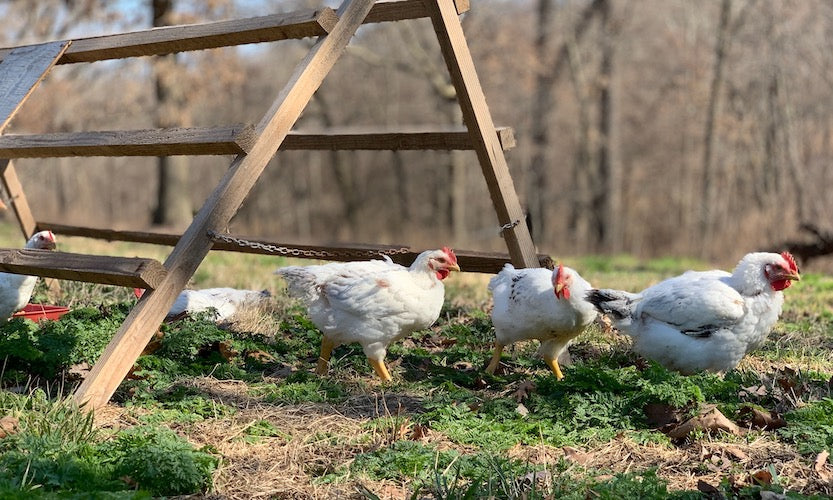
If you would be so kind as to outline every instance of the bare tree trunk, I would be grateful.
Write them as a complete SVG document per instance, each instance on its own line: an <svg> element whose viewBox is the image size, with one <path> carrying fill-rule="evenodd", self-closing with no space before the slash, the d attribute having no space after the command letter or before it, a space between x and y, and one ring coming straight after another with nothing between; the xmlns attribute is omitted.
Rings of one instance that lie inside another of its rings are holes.
<svg viewBox="0 0 833 500"><path fill-rule="evenodd" d="M157 164L158 182L156 207L152 219L154 224L167 226L182 227L188 224L194 215L188 188L189 182L188 157L184 156L158 157ZM155 75L156 115L155 119L157 128L166 128L188 126L190 120L186 119L187 92L178 81L176 70L176 55L159 56L154 62L153 67ZM173 0L152 0L153 26L158 27L172 24Z"/></svg>
<svg viewBox="0 0 833 500"><path fill-rule="evenodd" d="M701 255L709 247L713 236L715 222L713 210L717 197L717 180L720 174L716 171L715 150L717 134L716 121L722 107L722 89L724 82L724 69L732 0L721 0L720 18L715 48L715 54L704 136L704 145L702 161L702 192L700 226Z"/></svg>
<svg viewBox="0 0 833 500"><path fill-rule="evenodd" d="M568 40L565 45L568 49L568 59L570 63L570 74L574 89L578 108L577 138L572 176L575 187L571 196L568 223L568 231L579 247L586 248L590 245L588 234L590 207L591 178L594 154L593 141L592 112L590 100L587 89L587 83L583 67L575 40Z"/></svg>
<svg viewBox="0 0 833 500"><path fill-rule="evenodd" d="M537 31L535 45L536 59L542 66L538 69L531 113L532 156L530 166L529 184L527 190L527 209L532 215L532 223L531 234L536 235L539 240L548 233L546 208L548 204L546 199L549 192L548 177L550 160L546 155L551 148L550 139L550 126L548 119L553 107L553 92L557 74L545 67L544 63L547 59L550 49L554 0L539 0L537 10L538 14L536 27Z"/></svg>
<svg viewBox="0 0 833 500"><path fill-rule="evenodd" d="M620 251L622 234L620 224L621 194L621 170L618 147L618 131L616 125L615 80L616 34L615 22L611 13L612 6L610 0L605 0L600 10L602 29L602 55L599 78L601 82L599 96L599 137L597 177L594 191L596 195L593 200L592 207L596 224L595 233L598 246L609 252Z"/></svg>

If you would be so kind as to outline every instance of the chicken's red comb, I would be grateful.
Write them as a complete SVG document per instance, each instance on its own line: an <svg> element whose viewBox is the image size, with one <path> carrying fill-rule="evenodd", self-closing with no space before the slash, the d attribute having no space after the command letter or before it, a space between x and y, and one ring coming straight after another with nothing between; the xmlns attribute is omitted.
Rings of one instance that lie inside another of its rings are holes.
<svg viewBox="0 0 833 500"><path fill-rule="evenodd" d="M457 263L457 258L455 254L451 248L447 247L443 247L442 250L445 254L446 253L450 261L455 264Z"/></svg>
<svg viewBox="0 0 833 500"><path fill-rule="evenodd" d="M784 258L787 262L789 266L791 271L798 273L799 271L797 264L794 258L789 252L785 251L781 253L782 258Z"/></svg>

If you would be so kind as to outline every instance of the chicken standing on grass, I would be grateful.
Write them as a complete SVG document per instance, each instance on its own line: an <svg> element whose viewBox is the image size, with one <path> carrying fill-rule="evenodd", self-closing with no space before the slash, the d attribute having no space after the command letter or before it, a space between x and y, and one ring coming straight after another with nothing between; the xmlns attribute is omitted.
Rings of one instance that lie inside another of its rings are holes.
<svg viewBox="0 0 833 500"><path fill-rule="evenodd" d="M302 300L307 306L311 320L323 334L320 356L316 371L319 375L326 373L331 353L336 346L352 342L360 343L370 363L380 378L388 382L391 377L384 363L387 345L416 331L427 328L437 320L444 301L444 286L442 282L451 272L460 270L454 252L447 248L422 252L408 269L389 260L381 260L286 267L275 271L287 281L289 294Z"/></svg>
<svg viewBox="0 0 833 500"><path fill-rule="evenodd" d="M780 254L759 252L745 255L731 274L720 270L700 272L690 271L652 286L637 294L614 290L591 290L586 297L601 312L609 315L614 325L622 332L632 337L634 351L682 374L691 374L703 371L725 372L734 368L747 353L761 346L780 315L784 298L782 291L791 285L792 281L801 279L794 258L787 251Z"/></svg>
<svg viewBox="0 0 833 500"><path fill-rule="evenodd" d="M515 269L510 263L488 283L493 297L494 305L491 316L495 329L496 339L493 357L485 370L492 374L497 367L504 347L520 340L536 339L541 342L539 352L559 380L563 378L557 359L566 348L569 341L579 335L597 316L595 309L583 296L592 286L573 269L560 265L553 271L542 268Z"/></svg>
<svg viewBox="0 0 833 500"><path fill-rule="evenodd" d="M30 299L37 281L37 277L25 275L8 273L0 273L0 321L5 321L13 314L26 306ZM55 249L56 244L54 234L50 231L40 231L32 236L27 242L24 248L51 250Z"/></svg>

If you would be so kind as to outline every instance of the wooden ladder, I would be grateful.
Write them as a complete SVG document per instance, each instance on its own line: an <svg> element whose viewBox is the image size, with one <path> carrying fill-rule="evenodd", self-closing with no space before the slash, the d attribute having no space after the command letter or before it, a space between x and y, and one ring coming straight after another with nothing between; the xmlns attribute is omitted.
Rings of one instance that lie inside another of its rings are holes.
<svg viewBox="0 0 833 500"><path fill-rule="evenodd" d="M344 0L337 11L327 8L237 20L178 26L5 49L0 49L0 134L53 65L162 54L258 42L317 36L317 41L295 70L263 118L255 125L233 125L224 127L0 136L0 168L3 182L24 236L46 228L60 234L170 245L174 247L163 264L151 259L112 257L17 249L0 250L0 271L148 289L131 311L74 396L91 409L106 404L208 252L213 249L256 252L260 250L217 241L211 236L223 232L264 169L279 149L474 149L496 210L509 255L469 251L457 251L460 264L466 271L497 272L507 260L519 267L534 267L548 263L549 257L536 254L503 152L515 145L511 129L494 127L458 17L469 8L468 0ZM229 168L183 235L97 229L35 220L11 161L15 158L70 156L160 156L178 154L236 154ZM299 134L290 130L361 24L427 18L431 20L456 90L466 130L410 128L377 131L344 129L317 134ZM391 257L403 264L410 264L418 252L407 250ZM382 251L391 247L379 245L361 247L369 251Z"/></svg>

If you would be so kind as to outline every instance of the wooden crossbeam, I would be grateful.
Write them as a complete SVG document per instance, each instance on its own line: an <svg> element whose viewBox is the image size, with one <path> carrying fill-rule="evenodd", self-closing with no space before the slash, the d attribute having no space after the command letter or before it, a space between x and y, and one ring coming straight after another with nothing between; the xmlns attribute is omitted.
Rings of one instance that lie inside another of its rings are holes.
<svg viewBox="0 0 833 500"><path fill-rule="evenodd" d="M0 136L0 158L32 158L55 157L209 155L222 155L248 153L254 138L254 126L235 125L215 128L189 128L13 135ZM434 131L414 127L401 130L378 130L349 128L316 132L289 132L280 150L451 150L474 149L470 134L464 129L449 129ZM516 143L513 130L508 127L497 128L498 140L504 151L514 147Z"/></svg>
<svg viewBox="0 0 833 500"><path fill-rule="evenodd" d="M257 137L248 154L239 156L234 160L215 190L211 193L165 262L168 273L156 289L144 295L133 308L101 356L75 393L75 397L79 402L95 408L106 404L162 321L176 298L210 250L213 244L207 231L221 231L226 227L285 138L373 6L373 0L344 0L337 13L339 20L328 35L320 37L304 59L298 65L278 97L256 127Z"/></svg>
<svg viewBox="0 0 833 500"><path fill-rule="evenodd" d="M330 7L318 10L308 10L242 19L190 25L168 26L126 33L74 39L71 47L57 63L64 64L164 54L245 44L326 35L338 21L335 13ZM0 49L0 58L4 58L9 49Z"/></svg>
<svg viewBox="0 0 833 500"><path fill-rule="evenodd" d="M298 250L300 254L292 257L322 260L343 261L379 259L382 253L389 255L394 262L407 266L413 262L420 251L399 245L356 244L346 245L341 244L307 245L277 242L258 238L242 237L247 241L259 244L255 246L242 246L217 240L211 250L268 255L275 253L263 248L270 246ZM37 222L38 230L49 230L59 235L83 237L108 241L119 241L170 246L175 246L181 236L177 234L141 231L130 231L67 225L53 222ZM498 273L511 259L507 253L485 252L461 249L454 249L463 272ZM549 255L539 253L537 257L540 267L551 267L553 261ZM326 258L318 257L317 251L329 254ZM390 253L405 249L404 253Z"/></svg>
<svg viewBox="0 0 833 500"><path fill-rule="evenodd" d="M253 125L234 125L225 127L203 128L182 128L114 131L16 135L12 134L0 136L0 158L82 157L99 156L161 156L184 155L234 155L248 152L255 137Z"/></svg>
<svg viewBox="0 0 833 500"><path fill-rule="evenodd" d="M168 26L126 33L74 39L71 48L59 59L58 64L67 64L163 54L246 44L319 36L329 33L337 20L337 16L331 8L308 10L249 18L191 25ZM380 0L374 6L364 23L375 23L429 17L422 0ZM469 0L457 0L456 7L458 14L469 10ZM12 48L0 48L0 61L7 57Z"/></svg>
<svg viewBox="0 0 833 500"><path fill-rule="evenodd" d="M0 133L2 133L16 113L49 71L65 52L69 44L66 40L16 48L9 51L0 64Z"/></svg>
<svg viewBox="0 0 833 500"><path fill-rule="evenodd" d="M68 280L150 289L154 289L162 282L167 272L160 262L153 259L118 257L91 255L33 249L0 249L0 271L17 274L31 275Z"/></svg>

